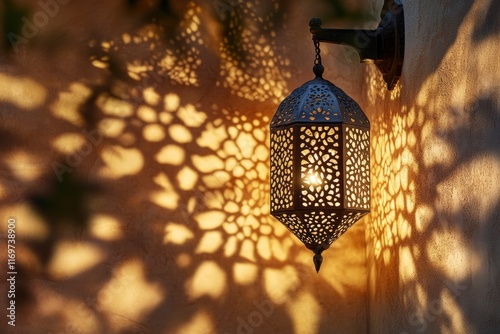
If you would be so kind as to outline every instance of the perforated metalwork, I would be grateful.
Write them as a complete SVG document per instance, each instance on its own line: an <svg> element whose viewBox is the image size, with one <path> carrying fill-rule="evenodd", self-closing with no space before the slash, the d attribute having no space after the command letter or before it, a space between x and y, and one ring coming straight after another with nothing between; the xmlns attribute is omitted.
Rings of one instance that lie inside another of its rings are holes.
<svg viewBox="0 0 500 334"><path fill-rule="evenodd" d="M319 245L329 245L344 233L346 232L348 228L365 215L367 213L339 210L341 211L314 211L303 213L282 214L275 217L282 223L302 242L308 247L312 249Z"/></svg>
<svg viewBox="0 0 500 334"><path fill-rule="evenodd" d="M338 94L337 96L340 107L342 114L343 123L355 125L369 126L369 121L362 111L358 104L343 92L343 94Z"/></svg>
<svg viewBox="0 0 500 334"><path fill-rule="evenodd" d="M369 121L357 103L353 100L339 88L330 82L320 77L317 77L293 91L280 105L271 122L272 127L290 124L300 122L334 122L365 126L369 125Z"/></svg>
<svg viewBox="0 0 500 334"><path fill-rule="evenodd" d="M315 212L307 213L303 214L304 223L305 221L314 240L314 246L319 245L324 243L328 243L329 240L338 228L340 221L340 215L334 212L327 213L319 211L320 212Z"/></svg>
<svg viewBox="0 0 500 334"><path fill-rule="evenodd" d="M370 176L369 169L370 165L369 158L370 154L369 147L370 142L368 130L347 126L345 129L345 144L346 150L345 173L346 207L350 208L370 210Z"/></svg>
<svg viewBox="0 0 500 334"><path fill-rule="evenodd" d="M307 246L315 253L314 258L316 270L321 262L321 252L328 248L331 243L341 235L354 223L370 211L369 122L358 104L333 84L321 78L321 71L315 71L317 77L292 92L280 105L271 122L271 213Z"/></svg>
<svg viewBox="0 0 500 334"><path fill-rule="evenodd" d="M311 237L310 233L308 233L308 224L304 224L303 220L301 216L297 214L282 214L281 216L277 217L279 221L285 225L300 241L307 245L315 242Z"/></svg>
<svg viewBox="0 0 500 334"><path fill-rule="evenodd" d="M347 231L347 229L364 216L367 213L353 212L347 211L342 214L341 224L338 225L335 231L330 237L328 241L328 244L330 244Z"/></svg>
<svg viewBox="0 0 500 334"><path fill-rule="evenodd" d="M299 109L301 104L303 95L308 88L304 85L295 90L286 98L282 101L277 112L275 114L271 122L271 126L277 126L285 124L289 124L294 121L296 117L296 113Z"/></svg>
<svg viewBox="0 0 500 334"><path fill-rule="evenodd" d="M293 205L293 128L286 128L271 133L271 190L271 211L277 211L287 209Z"/></svg>
<svg viewBox="0 0 500 334"><path fill-rule="evenodd" d="M301 178L300 191L300 196L302 207L329 207L336 208L340 207L342 203L341 194L341 173L340 168L341 164L340 147L340 127L336 126L304 126L300 128L300 174Z"/></svg>

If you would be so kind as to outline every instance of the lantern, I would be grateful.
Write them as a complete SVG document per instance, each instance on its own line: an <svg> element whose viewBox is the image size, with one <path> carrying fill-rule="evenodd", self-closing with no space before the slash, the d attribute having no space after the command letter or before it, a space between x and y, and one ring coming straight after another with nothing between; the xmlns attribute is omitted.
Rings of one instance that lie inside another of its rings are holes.
<svg viewBox="0 0 500 334"><path fill-rule="evenodd" d="M320 67L315 65L316 78L306 83L292 92L279 106L271 122L271 214L282 223L313 252L316 270L319 271L322 260L321 253L353 224L370 211L370 123L358 104L340 89L330 82L322 78Z"/></svg>
<svg viewBox="0 0 500 334"><path fill-rule="evenodd" d="M270 209L273 216L288 228L306 247L314 252L313 260L318 273L322 262L322 253L351 226L370 211L370 122L358 104L339 88L322 77L324 70L321 61L319 42L326 42L353 46L358 53L361 61L372 60L382 73L388 89L393 89L401 74L404 55L404 16L402 4L389 0L384 4L382 21L376 30L343 29L322 29L320 19L312 19L309 23L316 51L315 64L313 68L315 78L296 89L281 102L270 124L271 141L270 182Z"/></svg>

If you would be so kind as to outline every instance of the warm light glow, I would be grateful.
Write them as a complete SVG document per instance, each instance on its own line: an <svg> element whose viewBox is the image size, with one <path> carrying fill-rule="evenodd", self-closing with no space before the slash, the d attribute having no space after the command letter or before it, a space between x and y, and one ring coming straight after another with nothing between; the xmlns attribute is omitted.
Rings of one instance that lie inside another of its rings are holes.
<svg viewBox="0 0 500 334"><path fill-rule="evenodd" d="M321 185L323 183L323 179L319 176L319 173L315 172L309 172L308 174L307 172L305 179L304 178L304 183L308 185L313 185L313 186L317 185Z"/></svg>
<svg viewBox="0 0 500 334"><path fill-rule="evenodd" d="M200 228L204 230L209 230L217 228L222 225L226 217L225 213L221 211L206 211L195 216L194 218L197 222Z"/></svg>
<svg viewBox="0 0 500 334"><path fill-rule="evenodd" d="M53 139L52 145L55 149L61 153L68 155L73 153L80 149L85 142L86 142L86 138L82 134L76 133L64 133Z"/></svg>
<svg viewBox="0 0 500 334"><path fill-rule="evenodd" d="M300 281L296 271L293 267L286 265L281 270L273 269L268 268L264 270L264 284L266 292L269 297L273 303L278 304L282 304L286 302L289 297L289 295L298 289L300 285Z"/></svg>
<svg viewBox="0 0 500 334"><path fill-rule="evenodd" d="M246 263L235 263L233 269L233 276L236 283L242 285L248 285L253 283L256 281L258 272L258 267L256 264Z"/></svg>
<svg viewBox="0 0 500 334"><path fill-rule="evenodd" d="M150 198L152 202L162 207L169 209L173 209L177 208L179 197L174 187L168 177L165 173L161 173L153 178L154 182L163 189L151 193Z"/></svg>
<svg viewBox="0 0 500 334"><path fill-rule="evenodd" d="M185 284L186 293L191 301L198 299L205 295L210 297L215 300L221 298L225 293L227 288L225 271L215 262L211 261L206 261L199 265L191 279Z"/></svg>
<svg viewBox="0 0 500 334"><path fill-rule="evenodd" d="M60 92L57 100L50 106L52 113L55 117L69 122L74 125L79 126L83 126L84 122L83 118L79 111L80 106L86 101L92 92L91 89L80 83L73 83L69 85L69 91L64 91Z"/></svg>
<svg viewBox="0 0 500 334"><path fill-rule="evenodd" d="M114 217L108 215L101 214L94 216L90 223L90 232L93 236L102 240L110 241L122 239L123 235L122 227L119 221Z"/></svg>
<svg viewBox="0 0 500 334"><path fill-rule="evenodd" d="M185 156L184 150L180 146L172 145L166 145L156 154L155 158L157 162L161 164L180 165L184 162Z"/></svg>
<svg viewBox="0 0 500 334"><path fill-rule="evenodd" d="M196 109L194 105L189 104L185 106L180 108L179 109L177 113L179 118L189 127L198 127L202 125L205 121L207 117L206 113L198 111Z"/></svg>
<svg viewBox="0 0 500 334"><path fill-rule="evenodd" d="M157 142L162 141L165 137L166 135L164 127L158 124L150 124L146 126L145 126L143 130L143 136L145 140L152 142Z"/></svg>
<svg viewBox="0 0 500 334"><path fill-rule="evenodd" d="M98 294L98 302L99 308L105 315L109 321L113 321L117 315L126 320L115 323L117 330L121 330L128 327L131 322L140 322L146 315L163 301L165 294L159 283L150 282L144 272L144 266L139 260L133 259L127 261L119 266L114 272L113 277L101 289Z"/></svg>
<svg viewBox="0 0 500 334"><path fill-rule="evenodd" d="M39 308L40 316L49 318L56 317L61 320L63 324L71 324L72 328L77 328L81 331L87 333L98 333L101 327L99 319L96 312L90 306L83 303L76 298L65 295L56 289L48 289L46 285L39 282L40 280L34 280L29 284L33 289L37 291L38 295L44 302L44 306Z"/></svg>
<svg viewBox="0 0 500 334"><path fill-rule="evenodd" d="M198 180L198 175L194 170L189 167L186 166L180 170L177 176L177 180L180 188L183 190L193 190Z"/></svg>
<svg viewBox="0 0 500 334"><path fill-rule="evenodd" d="M297 294L287 302L287 309L291 317L294 327L294 333L309 334L314 334L318 333L318 328L320 320L321 308L317 301L312 294L302 290L299 290ZM307 312L308 316L304 317L305 309Z"/></svg>
<svg viewBox="0 0 500 334"><path fill-rule="evenodd" d="M55 251L55 255L50 263L49 268L50 273L55 277L62 277L73 276L90 269L102 261L104 254L98 247L89 243L71 242L60 242Z"/></svg>
<svg viewBox="0 0 500 334"><path fill-rule="evenodd" d="M10 217L13 211L16 215L15 220L24 222L21 224L17 224L16 229L16 233L23 236L23 239L38 242L45 240L50 234L50 226L26 203L18 203L14 205L4 206L0 213L0 219L7 221ZM7 224L6 224L0 228L2 235L7 235ZM13 183L11 186L15 186Z"/></svg>
<svg viewBox="0 0 500 334"><path fill-rule="evenodd" d="M180 124L174 124L169 127L168 132L171 138L178 143L183 144L184 144L188 143L192 141L192 135L190 131L184 126Z"/></svg>
<svg viewBox="0 0 500 334"><path fill-rule="evenodd" d="M19 150L6 154L3 157L4 162L10 169L10 170L15 177L22 181L33 181L40 177L44 170L45 165L41 159L33 154L27 151L22 150Z"/></svg>
<svg viewBox="0 0 500 334"><path fill-rule="evenodd" d="M42 105L46 101L47 92L44 86L31 79L18 77L14 76L10 76L4 73L0 73L0 81L2 84L2 89L0 89L0 101L8 102L22 109L33 109Z"/></svg>
<svg viewBox="0 0 500 334"><path fill-rule="evenodd" d="M180 103L180 99L178 95L173 93L168 93L170 94L165 95L164 102L164 107L166 111L172 111L170 112L176 111L179 107Z"/></svg>
<svg viewBox="0 0 500 334"><path fill-rule="evenodd" d="M133 109L133 105L130 103L120 99L107 95L102 95L97 99L97 104L103 111L107 115L112 116L123 117L127 117L132 116L134 112Z"/></svg>
<svg viewBox="0 0 500 334"><path fill-rule="evenodd" d="M127 148L122 146L114 145L105 147L102 151L101 154L102 161L105 163L105 167L100 170L100 175L107 178L116 179L129 175L137 174L143 167L144 163L142 152L135 148Z"/></svg>
<svg viewBox="0 0 500 334"><path fill-rule="evenodd" d="M137 117L143 121L146 122L155 122L159 119L158 118L156 111L152 108L147 106L140 106L137 111Z"/></svg>
<svg viewBox="0 0 500 334"><path fill-rule="evenodd" d="M176 331L171 333L179 333L177 334L186 333L216 333L216 327L215 327L210 313L204 310L199 310L191 319L186 319L184 323L175 330Z"/></svg>
<svg viewBox="0 0 500 334"><path fill-rule="evenodd" d="M101 133L107 137L114 138L116 138L122 134L126 126L126 122L124 120L116 118L106 118L99 122L98 128L100 132Z"/></svg>
<svg viewBox="0 0 500 334"><path fill-rule="evenodd" d="M194 238L194 233L188 228L185 225L177 224L170 222L165 227L165 235L163 240L164 244L172 244L181 245Z"/></svg>
<svg viewBox="0 0 500 334"><path fill-rule="evenodd" d="M218 231L211 231L205 233L199 242L197 247L195 251L196 254L207 253L213 253L219 250L219 248L223 245L224 239L223 241L222 234Z"/></svg>

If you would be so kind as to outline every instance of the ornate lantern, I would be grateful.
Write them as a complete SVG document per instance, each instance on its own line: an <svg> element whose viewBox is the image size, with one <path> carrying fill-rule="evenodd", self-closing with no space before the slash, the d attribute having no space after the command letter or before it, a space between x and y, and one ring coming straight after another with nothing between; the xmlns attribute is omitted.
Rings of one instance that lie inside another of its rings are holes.
<svg viewBox="0 0 500 334"><path fill-rule="evenodd" d="M292 92L280 105L271 122L271 214L282 223L315 253L314 258L315 267L318 272L322 261L321 253L353 224L370 211L370 122L357 103L332 83L322 78L322 67L319 63L314 66L316 78L306 83Z"/></svg>
<svg viewBox="0 0 500 334"><path fill-rule="evenodd" d="M271 193L270 200L271 214L284 225L314 253L313 259L317 273L322 263L322 252L326 249L353 224L370 211L370 122L358 104L339 88L322 77L324 70L321 61L319 45L320 40L341 43L338 33L351 39L356 31L320 29L321 21L313 19L310 24L316 51L316 57L313 71L316 77L293 91L279 106L270 124L271 136L271 172L270 183ZM368 46L369 50L359 49L361 54L383 54L385 58L377 62L392 70L391 74L386 77L389 90L393 87L399 77L402 58L387 59L387 52L378 52L377 40ZM385 66L389 62L397 62L394 66ZM396 53L401 52L398 45ZM391 34L395 34L393 28ZM397 39L401 40L397 33Z"/></svg>

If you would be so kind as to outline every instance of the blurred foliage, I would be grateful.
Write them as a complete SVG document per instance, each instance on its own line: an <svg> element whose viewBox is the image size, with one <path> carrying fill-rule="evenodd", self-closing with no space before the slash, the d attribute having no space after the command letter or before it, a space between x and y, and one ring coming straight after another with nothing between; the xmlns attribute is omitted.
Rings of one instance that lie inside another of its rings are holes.
<svg viewBox="0 0 500 334"><path fill-rule="evenodd" d="M91 208L90 206L92 198L99 193L99 188L95 185L68 172L65 172L59 180L55 177L50 177L43 190L32 194L28 198L28 202L34 210L47 224L50 230L49 236L47 239L31 242L41 263L45 265L49 262L53 254L54 248L59 238L63 237L69 233L75 237L79 238L88 226L89 219L91 215Z"/></svg>
<svg viewBox="0 0 500 334"><path fill-rule="evenodd" d="M361 23L371 19L373 19L373 15L368 9L363 6L352 6L352 2L348 2L344 0L321 0L325 5L325 12L321 12L321 19L325 21L325 22L330 20L335 21L340 21L354 23Z"/></svg>
<svg viewBox="0 0 500 334"><path fill-rule="evenodd" d="M2 19L4 36L5 36L4 43L5 49L11 50L13 47L12 39L14 35L19 36L22 34L22 28L24 23L23 19L29 12L27 9L20 6L10 0L5 0L3 6Z"/></svg>

